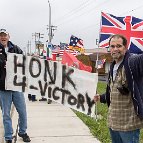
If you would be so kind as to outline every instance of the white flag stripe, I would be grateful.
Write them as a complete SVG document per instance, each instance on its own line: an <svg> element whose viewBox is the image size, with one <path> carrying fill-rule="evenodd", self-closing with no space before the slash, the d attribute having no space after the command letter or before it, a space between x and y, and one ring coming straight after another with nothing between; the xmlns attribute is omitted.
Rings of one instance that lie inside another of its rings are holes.
<svg viewBox="0 0 143 143"><path fill-rule="evenodd" d="M79 53L76 51L74 51L70 49L67 47L65 50L61 49L58 51L52 51L52 54L57 54L55 55L59 54L59 56L63 56L64 51L68 52L74 55L75 56Z"/></svg>

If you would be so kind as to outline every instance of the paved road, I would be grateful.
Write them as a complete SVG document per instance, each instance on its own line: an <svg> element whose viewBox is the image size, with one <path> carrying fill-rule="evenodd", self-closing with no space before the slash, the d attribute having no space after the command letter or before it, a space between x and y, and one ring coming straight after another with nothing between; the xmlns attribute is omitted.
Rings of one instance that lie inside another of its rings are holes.
<svg viewBox="0 0 143 143"><path fill-rule="evenodd" d="M109 75L104 75L106 76L98 76L98 80L101 81L107 82L108 76Z"/></svg>

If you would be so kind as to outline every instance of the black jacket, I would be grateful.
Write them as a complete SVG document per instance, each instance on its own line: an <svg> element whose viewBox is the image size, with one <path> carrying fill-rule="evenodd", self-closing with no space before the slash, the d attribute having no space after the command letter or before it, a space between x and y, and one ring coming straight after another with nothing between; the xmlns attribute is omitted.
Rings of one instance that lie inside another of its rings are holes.
<svg viewBox="0 0 143 143"><path fill-rule="evenodd" d="M1 43L0 46L0 90L5 90L5 84L6 70L5 66L6 66L7 55L5 51L4 47ZM8 44L8 51L9 53L13 53L22 54L23 52L18 46L13 44L13 43L9 41Z"/></svg>
<svg viewBox="0 0 143 143"><path fill-rule="evenodd" d="M120 65L118 69L124 66L125 70L126 78L127 78L128 88L131 92L132 100L133 100L134 108L136 112L137 115L142 119L143 119L143 54L135 55L132 54L127 51L124 58L123 62ZM100 100L100 102L105 103L107 103L108 106L110 106L110 89L109 84L110 86L110 80L113 80L109 78L108 77L108 82L105 94L101 95ZM111 76L112 78L113 74L113 69L115 62L113 62L110 67L110 71L109 73Z"/></svg>

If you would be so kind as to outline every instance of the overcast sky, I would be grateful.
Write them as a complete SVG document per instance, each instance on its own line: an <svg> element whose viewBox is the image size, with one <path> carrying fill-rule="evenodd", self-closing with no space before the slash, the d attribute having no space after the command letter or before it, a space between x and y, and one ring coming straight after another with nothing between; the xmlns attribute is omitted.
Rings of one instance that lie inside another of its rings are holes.
<svg viewBox="0 0 143 143"><path fill-rule="evenodd" d="M96 43L96 39L98 39L99 35L100 23L101 15L101 11L112 14L116 16L122 16L131 15L143 19L143 0L49 0L51 5L52 15L52 25L57 26L57 30L54 33L54 37L52 41L53 44L58 44L61 42L69 43L70 37L72 35L76 36L82 39L84 43L84 47L90 49L97 47ZM28 40L30 40L32 44L32 47L34 47L33 42L34 44L34 38L32 38L32 33L36 33L35 32L44 34L44 38L42 40L45 44L48 37L48 33L47 29L49 21L49 7L48 0L1 0L0 5L1 5L0 12L0 28L6 28L10 34L12 41L23 48L27 46Z"/></svg>

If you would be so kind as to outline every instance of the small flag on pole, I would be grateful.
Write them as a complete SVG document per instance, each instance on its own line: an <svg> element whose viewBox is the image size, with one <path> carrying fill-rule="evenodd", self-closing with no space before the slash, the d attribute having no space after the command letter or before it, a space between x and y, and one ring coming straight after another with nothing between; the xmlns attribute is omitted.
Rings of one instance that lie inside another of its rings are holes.
<svg viewBox="0 0 143 143"><path fill-rule="evenodd" d="M96 65L97 69L103 68L104 62L105 64L106 59L101 59L103 60L98 60L96 61Z"/></svg>
<svg viewBox="0 0 143 143"><path fill-rule="evenodd" d="M84 49L83 40L72 35L70 38L70 42L68 47L73 50L79 51L80 53L84 53Z"/></svg>

